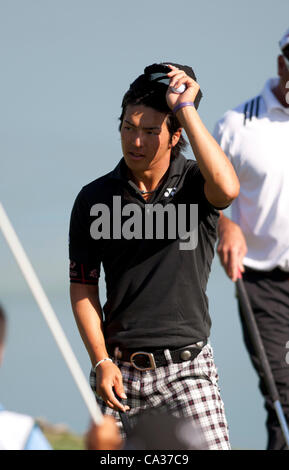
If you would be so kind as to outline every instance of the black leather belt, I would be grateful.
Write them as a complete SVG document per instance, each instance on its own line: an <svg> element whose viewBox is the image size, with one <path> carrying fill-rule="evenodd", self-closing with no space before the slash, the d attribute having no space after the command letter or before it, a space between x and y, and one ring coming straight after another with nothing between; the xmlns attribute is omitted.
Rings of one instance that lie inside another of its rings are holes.
<svg viewBox="0 0 289 470"><path fill-rule="evenodd" d="M132 366L141 371L149 370L153 370L161 366L167 365L167 360L164 353L164 350L155 350L150 352L141 350L121 349L117 346L115 347L108 347L108 351L111 357L126 362L130 362ZM173 363L180 363L186 361L195 359L207 342L207 339L175 350L169 350Z"/></svg>

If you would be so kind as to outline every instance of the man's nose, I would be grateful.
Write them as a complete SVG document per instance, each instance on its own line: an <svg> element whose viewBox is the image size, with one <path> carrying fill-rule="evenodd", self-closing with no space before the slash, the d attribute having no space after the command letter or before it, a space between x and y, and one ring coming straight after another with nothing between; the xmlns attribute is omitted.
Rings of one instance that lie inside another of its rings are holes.
<svg viewBox="0 0 289 470"><path fill-rule="evenodd" d="M137 133L135 136L134 141L135 146L138 147L142 147L143 145L143 139L141 135L142 134Z"/></svg>

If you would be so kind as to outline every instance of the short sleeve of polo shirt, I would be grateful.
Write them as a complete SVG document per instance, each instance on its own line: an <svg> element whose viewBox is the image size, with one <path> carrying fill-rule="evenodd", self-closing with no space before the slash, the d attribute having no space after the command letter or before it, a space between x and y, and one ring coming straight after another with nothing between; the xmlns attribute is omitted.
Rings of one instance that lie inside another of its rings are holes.
<svg viewBox="0 0 289 470"><path fill-rule="evenodd" d="M97 251L97 243L93 242L90 232L90 226L91 222L90 217L90 208L88 203L85 198L84 190L82 188L76 199L71 213L69 233L69 247L70 269L70 282L74 283L91 284L97 284L100 273L101 258L99 253Z"/></svg>
<svg viewBox="0 0 289 470"><path fill-rule="evenodd" d="M236 154L236 143L239 139L240 132L243 126L243 119L242 121L243 114L239 112L228 111L216 124L214 129L213 136L228 158L232 164L236 173L239 178L240 164L238 156L238 151ZM242 108L244 106L239 106Z"/></svg>
<svg viewBox="0 0 289 470"><path fill-rule="evenodd" d="M226 126L224 118L219 120L216 124L214 129L213 136L228 158L231 160L230 149L231 138L230 138L228 126Z"/></svg>
<svg viewBox="0 0 289 470"><path fill-rule="evenodd" d="M198 166L197 162L193 161L193 163L189 171L189 175L188 182L186 189L188 199L192 201L192 202L197 201L200 207L202 213L211 214L214 216L219 215L219 211L229 206L220 208L212 205L207 199L204 190L205 180Z"/></svg>

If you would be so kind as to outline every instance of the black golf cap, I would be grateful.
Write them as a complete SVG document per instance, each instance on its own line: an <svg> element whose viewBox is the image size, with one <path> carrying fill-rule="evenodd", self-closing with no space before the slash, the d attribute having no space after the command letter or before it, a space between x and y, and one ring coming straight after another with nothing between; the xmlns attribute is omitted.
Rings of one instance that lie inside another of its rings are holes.
<svg viewBox="0 0 289 470"><path fill-rule="evenodd" d="M197 81L196 76L193 70L190 66L175 63L167 61L159 64L155 63L144 68L144 73L137 78L131 85L124 97L123 105L128 94L136 100L146 96L152 99L156 95L156 99L160 104L160 99L163 103L162 107L164 112L170 111L166 102L166 92L169 85L170 79L167 75L171 70L167 64L172 65L183 71L194 80ZM200 101L203 95L200 89L195 99L195 107L198 108Z"/></svg>

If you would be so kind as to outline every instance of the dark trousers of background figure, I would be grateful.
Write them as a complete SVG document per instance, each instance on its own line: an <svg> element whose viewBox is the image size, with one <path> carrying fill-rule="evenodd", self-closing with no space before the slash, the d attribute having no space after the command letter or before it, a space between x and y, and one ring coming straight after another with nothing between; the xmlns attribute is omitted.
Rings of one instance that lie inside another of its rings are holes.
<svg viewBox="0 0 289 470"><path fill-rule="evenodd" d="M286 363L286 355L288 351L286 344L289 340L289 274L277 269L268 272L251 270L247 268L243 276L244 283L247 291L263 343L280 397L281 404L288 424L289 424L289 364ZM271 400L266 389L264 381L259 371L259 361L254 352L248 333L247 328L243 320L241 310L239 304L239 310L243 332L243 337L253 365L259 376L259 387L265 399L265 407L268 413L266 422L268 433L268 439L267 450L280 450L285 448L285 441Z"/></svg>

